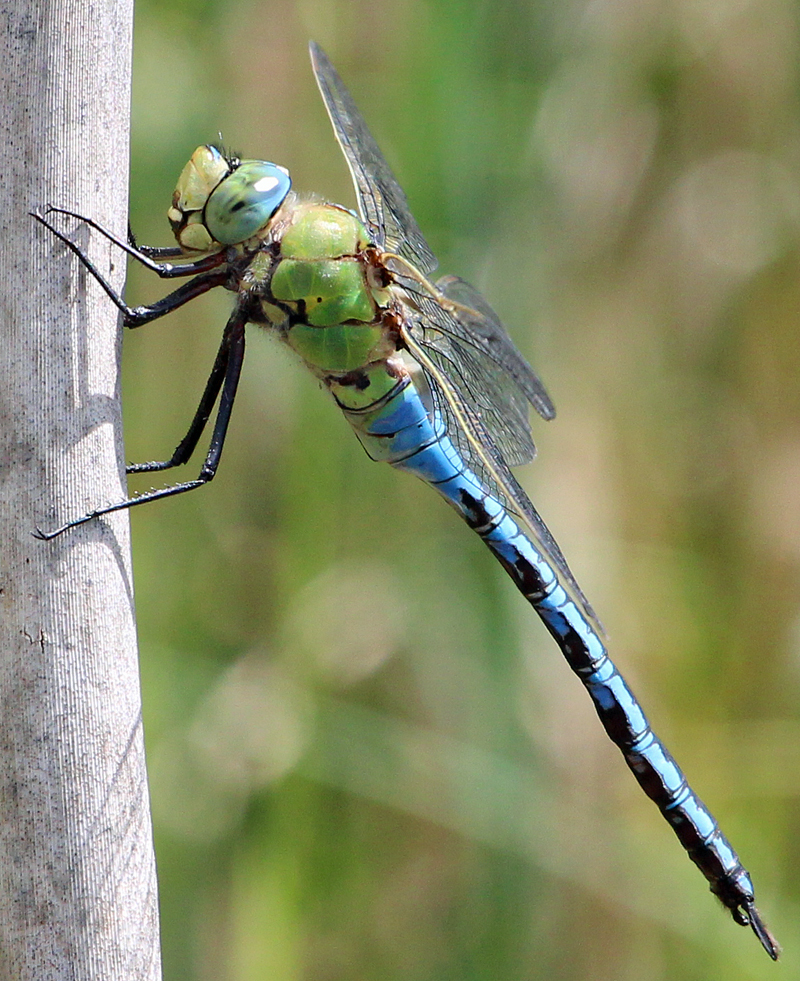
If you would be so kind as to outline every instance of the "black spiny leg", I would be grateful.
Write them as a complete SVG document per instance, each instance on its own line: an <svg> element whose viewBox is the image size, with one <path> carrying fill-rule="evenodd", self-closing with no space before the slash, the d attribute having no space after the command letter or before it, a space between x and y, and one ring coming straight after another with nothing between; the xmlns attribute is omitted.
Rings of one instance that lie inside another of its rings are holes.
<svg viewBox="0 0 800 981"><path fill-rule="evenodd" d="M46 219L46 214L58 214L73 218L86 224L162 278L171 278L194 275L222 264L226 261L226 250L221 248L219 251L192 261L176 265L155 262L154 258L186 258L186 254L178 247L160 247L138 246L129 225L128 241L121 239L92 219L68 210L49 205L43 214L31 211L30 215L69 247L88 268L89 262L80 249Z"/></svg>
<svg viewBox="0 0 800 981"><path fill-rule="evenodd" d="M227 376L228 368L231 352L231 342L229 336L229 327L226 327L217 355L202 396L189 429L169 459L165 461L155 461L138 464L131 464L126 467L126 474L163 471L186 463L194 452L198 441L204 430L224 380Z"/></svg>
<svg viewBox="0 0 800 981"><path fill-rule="evenodd" d="M222 251L182 265L174 266L168 263L156 263L142 251L117 238L93 221L62 209L50 208L49 211L80 218L162 278L171 278L194 275L193 279L150 306L128 307L81 248L56 228L41 214L31 213L33 217L71 250L100 285L123 314L125 326L132 328L143 325L167 314L207 291L219 286L224 286L228 279L226 253Z"/></svg>
<svg viewBox="0 0 800 981"><path fill-rule="evenodd" d="M191 426L170 460L165 462L137 465L127 468L129 472L145 472L166 469L186 461L195 447L209 416L218 392L222 388L217 416L207 455L197 479L150 491L114 504L96 509L49 532L38 529L34 533L37 538L49 540L94 518L162 498L172 496L198 488L211 481L216 473L222 452L244 358L246 317L243 311L237 308L229 319L216 360Z"/></svg>
<svg viewBox="0 0 800 981"><path fill-rule="evenodd" d="M127 244L138 253L142 256L152 259L162 259L185 258L186 254L181 248L176 246L168 247L155 247L138 244L129 220L128 229ZM74 214L71 212L66 212L62 211L61 213ZM105 235L106 229L100 229Z"/></svg>

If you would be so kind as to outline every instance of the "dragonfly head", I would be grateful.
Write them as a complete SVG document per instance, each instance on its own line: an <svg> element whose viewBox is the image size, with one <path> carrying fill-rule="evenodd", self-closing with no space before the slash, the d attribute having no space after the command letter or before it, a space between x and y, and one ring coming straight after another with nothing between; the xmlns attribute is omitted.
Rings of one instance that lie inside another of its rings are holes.
<svg viewBox="0 0 800 981"><path fill-rule="evenodd" d="M178 243L186 252L201 253L213 251L220 246L237 245L253 237L266 225L285 199L291 187L291 180L287 169L266 161L244 160L227 156L214 146L204 145L196 149L178 179L168 217Z"/></svg>

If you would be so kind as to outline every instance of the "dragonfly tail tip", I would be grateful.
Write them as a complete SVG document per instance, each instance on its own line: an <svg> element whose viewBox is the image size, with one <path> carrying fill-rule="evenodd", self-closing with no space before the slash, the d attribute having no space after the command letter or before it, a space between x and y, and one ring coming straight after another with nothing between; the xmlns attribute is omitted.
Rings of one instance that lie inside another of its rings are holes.
<svg viewBox="0 0 800 981"><path fill-rule="evenodd" d="M754 904L747 904L746 911L747 921L767 953L774 961L778 960L781 950L780 946L762 919L760 914Z"/></svg>

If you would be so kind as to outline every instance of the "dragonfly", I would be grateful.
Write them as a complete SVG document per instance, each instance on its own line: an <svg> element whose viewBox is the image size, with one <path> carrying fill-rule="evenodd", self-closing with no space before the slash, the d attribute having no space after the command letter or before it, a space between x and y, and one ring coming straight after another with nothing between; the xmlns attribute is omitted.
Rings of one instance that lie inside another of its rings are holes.
<svg viewBox="0 0 800 981"><path fill-rule="evenodd" d="M486 544L542 621L590 696L601 723L647 796L652 799L736 923L750 926L770 957L777 960L780 948L756 908L752 881L741 860L648 721L645 713L606 649L604 632L553 537L509 468L531 461L535 452L528 416L531 406L547 421L556 415L552 400L484 297L463 279L449 275L432 280L438 263L410 210L405 195L344 84L321 47L310 42L311 64L321 95L353 180L359 212L294 191L288 170L271 162L239 158L214 144L198 147L181 173L167 214L178 246L152 248L118 238L90 219L55 207L32 215L75 254L122 312L125 326L135 328L160 318L218 286L235 293L235 302L204 390L188 430L169 459L127 466L127 473L163 472L189 462L216 406L209 447L197 477L99 507L52 530L34 532L45 540L106 514L197 489L213 480L220 462L245 354L245 325L253 323L278 336L327 388L369 456L430 483ZM185 277L189 280L152 305L129 307L86 254L46 216L53 213L84 221L163 279Z"/></svg>

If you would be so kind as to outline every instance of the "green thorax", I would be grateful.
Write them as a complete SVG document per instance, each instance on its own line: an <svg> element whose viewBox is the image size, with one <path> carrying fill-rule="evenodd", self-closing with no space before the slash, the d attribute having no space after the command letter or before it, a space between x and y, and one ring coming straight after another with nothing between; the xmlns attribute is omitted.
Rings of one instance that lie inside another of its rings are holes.
<svg viewBox="0 0 800 981"><path fill-rule="evenodd" d="M275 222L272 241L279 246L278 256L272 259L268 290L263 302L264 312L272 322L286 321L284 339L312 368L322 372L349 372L386 355L376 296L379 291L369 283L370 268L365 255L369 242L365 228L355 215L341 207L314 201L297 203Z"/></svg>

